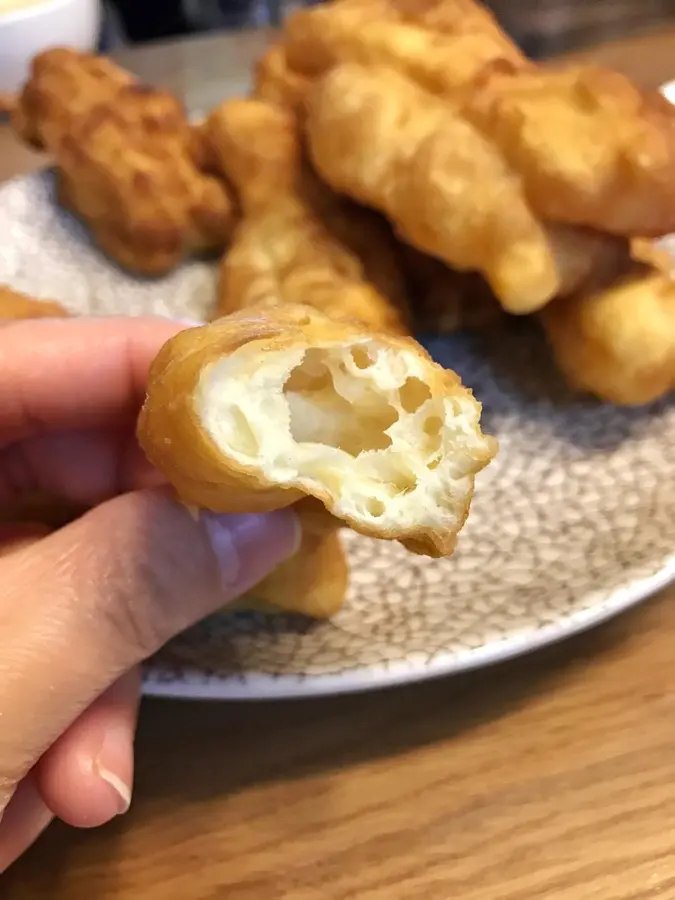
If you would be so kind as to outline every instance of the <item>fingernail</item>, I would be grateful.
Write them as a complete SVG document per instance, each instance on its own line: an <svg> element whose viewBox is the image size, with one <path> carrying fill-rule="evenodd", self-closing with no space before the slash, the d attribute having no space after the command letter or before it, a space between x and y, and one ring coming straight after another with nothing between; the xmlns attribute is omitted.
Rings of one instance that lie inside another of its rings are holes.
<svg viewBox="0 0 675 900"><path fill-rule="evenodd" d="M131 805L131 787L119 773L120 768L119 761L128 758L130 740L128 732L124 729L112 728L107 731L100 750L95 759L93 765L94 773L109 787L116 811L118 815L126 813Z"/></svg>
<svg viewBox="0 0 675 900"><path fill-rule="evenodd" d="M200 519L206 531L219 564L221 574L228 596L234 598L257 584L279 565L297 552L301 538L301 528L297 517L291 509L284 509L265 514L235 515L219 515L201 510Z"/></svg>

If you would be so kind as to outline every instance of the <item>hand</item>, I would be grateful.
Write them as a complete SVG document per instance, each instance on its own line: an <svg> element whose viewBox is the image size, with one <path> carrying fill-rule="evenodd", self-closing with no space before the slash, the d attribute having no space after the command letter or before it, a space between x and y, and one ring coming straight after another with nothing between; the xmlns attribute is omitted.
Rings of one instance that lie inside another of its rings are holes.
<svg viewBox="0 0 675 900"><path fill-rule="evenodd" d="M76 826L97 825L128 809L133 773L133 745L139 690L138 664L175 635L254 585L298 548L298 527L292 512L230 517L203 514L198 523L172 496L144 458L135 440L135 420L144 396L148 366L162 344L182 327L163 319L92 319L19 321L0 329L0 509L30 491L45 491L92 509L76 521L46 536L41 528L0 529L0 826L0 872L25 850L55 815Z"/></svg>

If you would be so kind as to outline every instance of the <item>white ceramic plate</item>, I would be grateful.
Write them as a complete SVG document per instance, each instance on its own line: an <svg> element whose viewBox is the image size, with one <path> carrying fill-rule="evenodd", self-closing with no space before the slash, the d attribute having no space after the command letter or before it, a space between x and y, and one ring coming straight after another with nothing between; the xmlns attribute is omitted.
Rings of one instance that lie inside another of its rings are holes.
<svg viewBox="0 0 675 900"><path fill-rule="evenodd" d="M568 636L620 612L667 584L675 575L675 483L671 461L675 438L675 406L666 401L644 410L626 411L570 397L552 369L538 335L523 325L496 336L431 341L429 347L439 360L458 370L485 405L484 427L499 438L501 449L496 461L479 477L472 513L453 559L433 561L410 555L398 545L346 535L353 575L346 609L329 624L243 613L215 616L174 641L146 666L146 693L193 698L257 698L324 694L360 690L447 674L501 660ZM51 175L32 175L0 187L0 281L41 296L56 297L76 311L98 314L117 313L201 317L213 299L215 273L210 265L194 262L161 281L137 281L112 266L89 244L85 232L53 203Z"/></svg>

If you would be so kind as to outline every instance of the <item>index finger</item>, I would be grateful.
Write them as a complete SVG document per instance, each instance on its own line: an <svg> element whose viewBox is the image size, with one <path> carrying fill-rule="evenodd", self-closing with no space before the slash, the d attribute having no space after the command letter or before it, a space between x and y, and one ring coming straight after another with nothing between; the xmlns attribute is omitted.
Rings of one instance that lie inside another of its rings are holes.
<svg viewBox="0 0 675 900"><path fill-rule="evenodd" d="M186 325L166 319L151 317L101 318L65 319L18 321L0 329L0 444L11 443L45 431L114 427L136 415L144 397L149 366L162 345Z"/></svg>

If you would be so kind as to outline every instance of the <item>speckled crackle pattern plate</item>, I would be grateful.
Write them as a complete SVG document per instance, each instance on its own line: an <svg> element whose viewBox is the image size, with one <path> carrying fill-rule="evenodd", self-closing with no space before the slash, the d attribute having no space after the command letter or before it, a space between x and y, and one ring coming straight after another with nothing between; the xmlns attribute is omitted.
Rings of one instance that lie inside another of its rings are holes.
<svg viewBox="0 0 675 900"><path fill-rule="evenodd" d="M569 396L552 370L539 335L523 325L493 337L431 340L428 345L438 360L456 369L484 403L484 427L499 438L501 449L494 463L479 477L471 515L453 559L433 561L410 555L398 545L345 535L352 569L351 589L344 611L329 624L240 612L215 616L174 641L147 666L145 688L150 693L191 697L268 697L341 692L424 678L497 661L564 637L615 614L650 594L675 576L675 483L671 461L675 438L675 405L665 402L640 411L626 411ZM0 281L37 294L60 299L78 312L203 316L213 296L214 271L208 264L192 263L164 280L143 282L127 277L100 256L77 225L54 206L50 175L34 175L0 187Z"/></svg>

